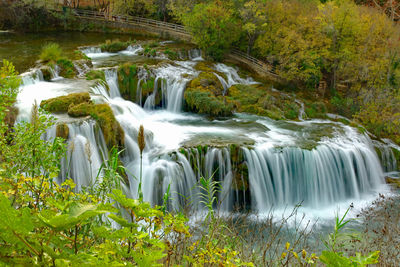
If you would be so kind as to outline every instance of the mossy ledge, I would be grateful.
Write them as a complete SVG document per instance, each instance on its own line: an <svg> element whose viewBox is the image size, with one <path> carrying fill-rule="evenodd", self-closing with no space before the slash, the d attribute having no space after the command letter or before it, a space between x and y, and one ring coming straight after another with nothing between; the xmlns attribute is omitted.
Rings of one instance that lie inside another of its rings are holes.
<svg viewBox="0 0 400 267"><path fill-rule="evenodd" d="M224 94L224 88L212 69L208 67L203 63L197 64L196 69L202 71L197 77L189 82L185 91L184 96L187 111L208 115L212 117L222 117L231 116L234 110L234 104Z"/></svg>
<svg viewBox="0 0 400 267"><path fill-rule="evenodd" d="M77 105L73 105L69 107L68 112L68 116L74 117L91 116L98 124L102 130L107 146L110 149L116 147L119 149L123 148L124 144L124 132L122 128L116 119L111 108L108 104L95 104L87 102L85 103L81 103Z"/></svg>
<svg viewBox="0 0 400 267"><path fill-rule="evenodd" d="M74 93L64 96L48 99L49 100L44 100L40 103L40 107L49 112L64 112L62 113L68 112L69 107L72 105L76 105L82 103L86 103L90 102L90 96L88 92L83 92L85 93Z"/></svg>
<svg viewBox="0 0 400 267"><path fill-rule="evenodd" d="M119 149L123 148L124 144L124 131L116 119L111 108L108 104L93 104L90 99L90 95L87 93L75 93L42 101L40 106L50 112L61 112L68 113L69 116L74 117L79 117L90 116L97 122L102 131L108 148L110 149L116 147ZM59 124L57 127L57 135L66 139L69 133L63 124Z"/></svg>

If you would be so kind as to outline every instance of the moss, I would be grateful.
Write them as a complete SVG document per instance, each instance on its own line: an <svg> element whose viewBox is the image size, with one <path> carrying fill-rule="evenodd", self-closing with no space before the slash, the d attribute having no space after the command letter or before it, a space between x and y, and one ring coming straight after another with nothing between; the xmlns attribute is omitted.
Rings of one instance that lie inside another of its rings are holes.
<svg viewBox="0 0 400 267"><path fill-rule="evenodd" d="M129 100L133 102L136 102L137 94L137 86L138 82L137 73L137 67L135 64L131 64L127 63L128 64L121 65L118 69L118 82L120 90L121 95L124 99Z"/></svg>
<svg viewBox="0 0 400 267"><path fill-rule="evenodd" d="M400 189L400 179L398 179L390 177L385 177L385 180L387 184L390 184L399 189Z"/></svg>
<svg viewBox="0 0 400 267"><path fill-rule="evenodd" d="M59 137L63 138L63 139L67 140L69 135L69 128L67 124L63 123L59 123L58 125L57 123L56 130L56 136Z"/></svg>
<svg viewBox="0 0 400 267"><path fill-rule="evenodd" d="M43 79L46 81L50 81L52 78L52 74L49 66L44 66L40 67L40 69L41 73L42 71Z"/></svg>
<svg viewBox="0 0 400 267"><path fill-rule="evenodd" d="M91 70L85 74L86 78L86 80L92 80L99 79L105 81L105 75L104 71L100 70Z"/></svg>
<svg viewBox="0 0 400 267"><path fill-rule="evenodd" d="M73 62L67 59L59 59L57 62L57 64L60 68L60 73L59 75L65 78L74 78L77 73L74 66Z"/></svg>
<svg viewBox="0 0 400 267"><path fill-rule="evenodd" d="M81 51L79 50L75 50L74 53L74 60L91 60L88 56Z"/></svg>
<svg viewBox="0 0 400 267"><path fill-rule="evenodd" d="M202 88L196 87L198 88L188 88L185 92L184 97L188 107L190 108L190 111L196 112L202 114L206 114L212 116L228 116L232 115L233 104L227 103L225 98L221 96L217 97L210 92Z"/></svg>
<svg viewBox="0 0 400 267"><path fill-rule="evenodd" d="M117 39L115 40L106 40L106 42L105 43L100 45L102 52L109 52L113 53L121 51L126 49L131 43L130 41L124 42L120 41Z"/></svg>
<svg viewBox="0 0 400 267"><path fill-rule="evenodd" d="M90 101L90 97L89 93L85 92L86 93L75 93L46 100L42 101L40 105L40 107L49 112L67 112L70 105L76 105L82 103L86 103Z"/></svg>
<svg viewBox="0 0 400 267"><path fill-rule="evenodd" d="M179 54L174 50L170 50L168 47L167 49L162 52L169 58L167 59L174 60L178 60L179 58Z"/></svg>
<svg viewBox="0 0 400 267"><path fill-rule="evenodd" d="M89 116L92 109L94 105L92 103L88 102L84 102L76 105L70 105L67 111L69 116L74 117L80 117Z"/></svg>
<svg viewBox="0 0 400 267"><path fill-rule="evenodd" d="M325 104L322 102L314 102L312 103L306 103L305 112L308 118L326 118L326 114L327 110Z"/></svg>
<svg viewBox="0 0 400 267"><path fill-rule="evenodd" d="M97 122L103 133L104 138L108 148L110 149L114 147L123 148L124 142L124 132L122 128L116 119L112 111L111 107L107 104L98 104L86 103L82 103L77 105L71 105L68 110L68 114L73 117L90 116Z"/></svg>

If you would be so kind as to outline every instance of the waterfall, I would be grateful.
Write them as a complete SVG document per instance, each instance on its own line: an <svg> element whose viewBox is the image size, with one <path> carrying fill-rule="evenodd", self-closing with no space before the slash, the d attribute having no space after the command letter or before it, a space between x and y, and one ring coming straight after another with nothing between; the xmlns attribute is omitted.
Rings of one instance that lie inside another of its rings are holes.
<svg viewBox="0 0 400 267"><path fill-rule="evenodd" d="M179 66L175 66L168 64L164 65L157 69L155 69L156 76L156 80L161 79L165 80L167 82L163 87L162 93L163 103L163 108L169 111L175 112L179 112L182 110L183 98L184 91L186 87L186 84L190 81L191 77L198 75L198 72L193 68L196 63L188 61L176 62Z"/></svg>
<svg viewBox="0 0 400 267"><path fill-rule="evenodd" d="M60 67L57 65L53 65L55 66L50 68L51 76L51 81L56 81L61 79L63 78L59 76L60 71Z"/></svg>
<svg viewBox="0 0 400 267"><path fill-rule="evenodd" d="M214 65L216 71L220 72L226 75L228 81L224 82L228 85L228 88L236 84L259 84L250 77L244 79L240 77L236 69L234 68L221 63L218 63Z"/></svg>
<svg viewBox="0 0 400 267"><path fill-rule="evenodd" d="M95 186L97 177L99 178L98 182L101 182L102 173L99 174L102 164L108 159L108 152L102 132L97 127L96 122L92 120L86 121L79 121L66 124L69 130L68 139L68 147L66 157L61 160L61 170L59 176L59 181L60 183L64 182L67 178L71 178L75 181L77 190L90 186ZM53 140L56 136L56 124L47 133L46 140Z"/></svg>
<svg viewBox="0 0 400 267"><path fill-rule="evenodd" d="M130 197L137 197L140 169L140 152L137 142L139 126L144 124L146 145L143 154L143 198L154 205L161 205L166 191L170 187L169 209L176 210L189 206L193 209L202 209L199 197L199 179L212 177L222 188L217 194L218 208L224 211L231 211L238 207L264 212L273 207L284 207L302 202L304 206L317 210L333 206L340 201L361 200L377 191L384 182L384 171L389 172L398 168L391 146L377 141L371 141L368 136L360 134L354 128L330 121L314 120L298 122L278 122L249 115L238 116L224 121L210 121L201 116L181 113L184 91L187 83L200 73L194 69L195 61L178 61L173 64L164 64L148 71L144 69L138 73L138 104L121 99L118 85L117 72L115 68L105 70L106 83L91 84L92 98L99 97L111 106L115 116L125 133L125 147L120 159L127 171L128 186L125 190ZM95 121L90 119L78 120L69 118L66 122L69 130L67 156L61 163L60 183L70 177L74 179L78 189L94 185L101 166L107 159L108 153L104 138ZM75 87L74 81L68 79L61 82L44 82L39 72L24 75L18 102L21 120L29 117L32 101L37 101L70 93ZM242 79L235 69L222 64L216 64L217 77L228 88L235 83L253 84L252 78ZM153 91L144 101L144 108L141 107L142 94L140 85L151 76L155 77ZM311 137L307 129L314 129L326 137L311 141L316 145L309 150L301 148L304 140ZM156 108L155 101L161 93L163 110L149 111ZM57 130L53 127L46 138L54 138ZM255 141L245 145L240 142L243 138ZM326 133L326 128L333 129L332 134Z"/></svg>
<svg viewBox="0 0 400 267"><path fill-rule="evenodd" d="M107 83L109 87L109 94L111 98L120 97L121 97L119 90L118 83L117 69L108 69L104 71L105 73L105 78Z"/></svg>
<svg viewBox="0 0 400 267"><path fill-rule="evenodd" d="M123 54L131 56L136 55L138 55L139 52L143 51L143 49L140 45L136 45L132 46L131 45L127 47L126 50L120 52Z"/></svg>

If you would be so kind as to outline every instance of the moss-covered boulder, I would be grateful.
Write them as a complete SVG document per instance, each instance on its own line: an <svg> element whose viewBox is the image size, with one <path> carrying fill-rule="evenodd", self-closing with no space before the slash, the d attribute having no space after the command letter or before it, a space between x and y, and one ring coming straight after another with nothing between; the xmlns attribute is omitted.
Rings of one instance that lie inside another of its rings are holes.
<svg viewBox="0 0 400 267"><path fill-rule="evenodd" d="M114 147L123 148L124 144L124 132L122 128L116 119L111 108L108 104L96 104L85 102L87 103L81 103L77 105L71 105L68 110L68 115L74 117L91 116L98 124L102 131L108 148L110 149Z"/></svg>
<svg viewBox="0 0 400 267"><path fill-rule="evenodd" d="M118 72L118 82L121 95L124 99L129 100L133 102L136 102L137 94L138 76L137 78L138 70L137 65L135 64L131 64L127 63L120 66L119 65Z"/></svg>
<svg viewBox="0 0 400 267"><path fill-rule="evenodd" d="M53 78L52 77L51 67L46 65L41 66L39 69L42 73L43 77L43 78L45 81L49 81Z"/></svg>
<svg viewBox="0 0 400 267"><path fill-rule="evenodd" d="M114 53L125 50L132 42L129 41L125 42L124 42L117 39L115 40L106 40L106 42L100 45L101 51L104 52L109 52Z"/></svg>
<svg viewBox="0 0 400 267"><path fill-rule="evenodd" d="M121 95L124 99L129 100L136 103L140 103L144 104L147 98L153 93L156 87L155 104L156 106L160 106L162 99L161 84L165 80L160 79L156 82L154 76L150 74L152 72L145 67L139 66L135 64L126 63L118 67L118 82L120 90Z"/></svg>
<svg viewBox="0 0 400 267"><path fill-rule="evenodd" d="M234 105L231 103L230 99L224 96L224 88L212 69L202 62L197 64L196 68L202 71L197 77L189 82L184 94L187 110L193 112L209 115L213 117L218 116L228 116L232 115Z"/></svg>
<svg viewBox="0 0 400 267"><path fill-rule="evenodd" d="M104 81L105 81L105 75L104 71L100 70L91 70L89 71L85 74L86 80L94 80L98 79Z"/></svg>
<svg viewBox="0 0 400 267"><path fill-rule="evenodd" d="M71 60L62 58L64 59L57 60L57 65L60 69L60 71L59 75L65 78L72 78L76 76L78 74L75 68L74 64Z"/></svg>
<svg viewBox="0 0 400 267"><path fill-rule="evenodd" d="M89 93L85 92L83 93L74 93L64 96L53 98L47 100L43 100L40 104L40 107L49 112L67 112L70 105L76 105L82 103L86 103L90 102L90 97Z"/></svg>
<svg viewBox="0 0 400 267"><path fill-rule="evenodd" d="M293 97L281 93L263 85L257 84L247 85L237 84L229 88L228 95L234 105L236 111L250 113L262 116L266 116L276 120L289 119L294 119L298 118L300 108Z"/></svg>

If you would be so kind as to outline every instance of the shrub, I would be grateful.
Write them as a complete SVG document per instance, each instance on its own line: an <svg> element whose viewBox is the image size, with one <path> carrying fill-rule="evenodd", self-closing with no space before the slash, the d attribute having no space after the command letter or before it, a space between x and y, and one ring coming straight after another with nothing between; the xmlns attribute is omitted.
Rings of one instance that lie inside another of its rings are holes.
<svg viewBox="0 0 400 267"><path fill-rule="evenodd" d="M49 43L45 45L42 48L40 56L40 60L44 61L45 62L54 63L63 58L63 52L59 45L56 43Z"/></svg>

